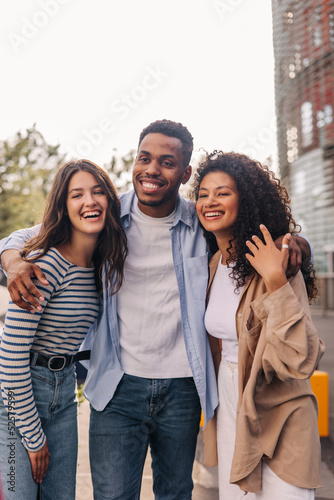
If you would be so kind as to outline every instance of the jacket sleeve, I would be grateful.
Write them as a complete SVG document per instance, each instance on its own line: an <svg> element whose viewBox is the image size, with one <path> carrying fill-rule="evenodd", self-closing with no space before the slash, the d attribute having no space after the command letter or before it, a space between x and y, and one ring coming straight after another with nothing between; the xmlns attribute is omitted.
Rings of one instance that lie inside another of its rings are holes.
<svg viewBox="0 0 334 500"><path fill-rule="evenodd" d="M3 238L0 242L0 258L2 253L2 252L6 250L11 249L21 250L26 242L33 237L37 235L40 228L40 224L31 228L21 229L10 234L7 238ZM1 266L1 261L0 264L0 269L3 270Z"/></svg>
<svg viewBox="0 0 334 500"><path fill-rule="evenodd" d="M311 318L306 290L302 276L300 272L288 282L288 283L270 295L265 294L254 301L251 305L254 314L261 322L261 332L258 345L264 343L262 359L262 365L267 383L270 383L275 374L281 381L296 379L307 379L313 374L325 349L323 342L319 337Z"/></svg>

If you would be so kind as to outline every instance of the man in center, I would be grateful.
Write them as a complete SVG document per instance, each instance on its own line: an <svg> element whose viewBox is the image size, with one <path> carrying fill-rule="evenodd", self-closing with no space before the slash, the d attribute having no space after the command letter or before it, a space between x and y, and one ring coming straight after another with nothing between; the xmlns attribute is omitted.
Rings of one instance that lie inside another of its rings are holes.
<svg viewBox="0 0 334 500"><path fill-rule="evenodd" d="M95 498L130 499L139 498L142 472L149 444L151 449L153 472L153 488L157 499L190 500L193 487L192 470L199 426L201 405L207 420L211 418L218 401L214 370L203 323L208 267L207 247L199 227L194 207L178 195L180 185L187 182L191 174L190 159L193 146L192 137L186 128L179 124L163 120L150 125L142 132L133 171L134 191L121 196L122 209L121 218L128 240L129 253L125 263L124 282L121 290L109 305L104 305L109 317L104 316L94 336L85 393L92 404L90 431L90 448L94 490L100 492ZM105 355L111 351L114 357L112 361ZM109 335L99 333L107 330Z"/></svg>

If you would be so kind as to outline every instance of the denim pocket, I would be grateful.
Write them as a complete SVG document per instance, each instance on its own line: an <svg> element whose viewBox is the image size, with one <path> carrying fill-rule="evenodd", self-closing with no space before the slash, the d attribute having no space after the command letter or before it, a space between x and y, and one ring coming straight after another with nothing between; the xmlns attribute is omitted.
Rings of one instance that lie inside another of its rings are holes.
<svg viewBox="0 0 334 500"><path fill-rule="evenodd" d="M198 395L196 386L193 378L191 377L184 377L186 378L175 379L173 380L177 380L177 384L176 386L178 394L180 395L182 394L184 399L186 400L187 399L191 400L194 398L198 398Z"/></svg>
<svg viewBox="0 0 334 500"><path fill-rule="evenodd" d="M196 389L196 387L193 377L187 377L183 379L185 380L185 381L188 386Z"/></svg>

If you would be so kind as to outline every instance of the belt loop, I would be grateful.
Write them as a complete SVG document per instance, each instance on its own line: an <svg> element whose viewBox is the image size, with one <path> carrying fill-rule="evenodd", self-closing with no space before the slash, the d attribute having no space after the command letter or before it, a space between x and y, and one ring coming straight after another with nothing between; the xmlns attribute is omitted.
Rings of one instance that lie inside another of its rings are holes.
<svg viewBox="0 0 334 500"><path fill-rule="evenodd" d="M37 362L38 356L38 352L34 351L31 351L31 355L32 355L30 363L31 367L35 367Z"/></svg>

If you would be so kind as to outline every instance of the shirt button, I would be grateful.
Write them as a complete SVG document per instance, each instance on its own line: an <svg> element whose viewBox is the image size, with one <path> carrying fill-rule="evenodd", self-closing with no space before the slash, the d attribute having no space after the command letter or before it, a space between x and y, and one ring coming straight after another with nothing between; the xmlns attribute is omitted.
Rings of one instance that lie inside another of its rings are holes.
<svg viewBox="0 0 334 500"><path fill-rule="evenodd" d="M238 317L241 318L242 317L242 313L238 313Z"/></svg>

